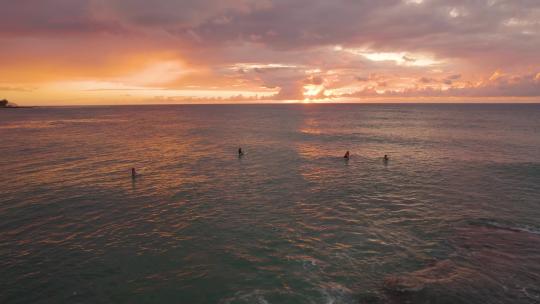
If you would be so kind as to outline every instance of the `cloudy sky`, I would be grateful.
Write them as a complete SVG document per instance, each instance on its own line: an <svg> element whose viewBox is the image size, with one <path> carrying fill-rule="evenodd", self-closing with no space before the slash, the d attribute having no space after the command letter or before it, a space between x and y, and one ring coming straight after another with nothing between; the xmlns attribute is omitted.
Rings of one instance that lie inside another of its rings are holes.
<svg viewBox="0 0 540 304"><path fill-rule="evenodd" d="M113 104L207 102L260 102L430 101L540 101L540 1L534 0L187 0L0 0L0 98L7 98L19 104Z"/></svg>

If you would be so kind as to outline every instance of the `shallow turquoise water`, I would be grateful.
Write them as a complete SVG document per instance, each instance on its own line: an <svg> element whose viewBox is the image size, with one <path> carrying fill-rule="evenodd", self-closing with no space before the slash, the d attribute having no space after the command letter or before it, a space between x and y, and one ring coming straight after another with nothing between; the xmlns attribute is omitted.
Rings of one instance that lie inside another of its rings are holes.
<svg viewBox="0 0 540 304"><path fill-rule="evenodd" d="M540 105L233 105L224 106L168 106L11 109L0 111L0 192L0 303L474 303L536 303L540 302L540 132ZM130 167L136 167L142 176L133 181L130 176ZM240 145L247 154L239 160L236 153ZM342 157L347 149L353 157L347 162ZM386 164L381 159L385 153L392 159Z"/></svg>

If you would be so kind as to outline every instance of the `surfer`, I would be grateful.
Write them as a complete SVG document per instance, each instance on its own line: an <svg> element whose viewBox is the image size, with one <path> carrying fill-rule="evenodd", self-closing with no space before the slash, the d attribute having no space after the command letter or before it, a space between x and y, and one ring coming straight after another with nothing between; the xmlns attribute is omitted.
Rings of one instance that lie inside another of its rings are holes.
<svg viewBox="0 0 540 304"><path fill-rule="evenodd" d="M134 180L137 176L136 170L137 169L133 168L131 170L131 175Z"/></svg>
<svg viewBox="0 0 540 304"><path fill-rule="evenodd" d="M383 159L386 163L387 161L388 163L389 159L388 155L384 155Z"/></svg>
<svg viewBox="0 0 540 304"><path fill-rule="evenodd" d="M238 150L238 156L241 157L244 155L244 151L243 153L241 146Z"/></svg>
<svg viewBox="0 0 540 304"><path fill-rule="evenodd" d="M350 157L350 152L348 151L347 150L344 156L344 159L348 160Z"/></svg>

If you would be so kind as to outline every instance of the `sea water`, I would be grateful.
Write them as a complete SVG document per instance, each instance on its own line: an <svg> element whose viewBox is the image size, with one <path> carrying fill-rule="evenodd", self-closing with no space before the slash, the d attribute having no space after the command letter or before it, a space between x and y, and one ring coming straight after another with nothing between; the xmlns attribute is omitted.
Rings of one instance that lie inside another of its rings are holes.
<svg viewBox="0 0 540 304"><path fill-rule="evenodd" d="M0 303L538 303L540 299L540 105L234 105L134 106L0 109ZM140 175L132 180L130 168L135 168ZM342 158L347 150L352 154L349 160ZM246 154L238 158L239 146Z"/></svg>

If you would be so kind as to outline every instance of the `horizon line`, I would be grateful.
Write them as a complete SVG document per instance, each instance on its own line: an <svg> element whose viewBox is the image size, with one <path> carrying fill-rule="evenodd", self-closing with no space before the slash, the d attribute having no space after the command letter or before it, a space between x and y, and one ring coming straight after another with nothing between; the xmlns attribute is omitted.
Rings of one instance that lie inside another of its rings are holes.
<svg viewBox="0 0 540 304"><path fill-rule="evenodd" d="M320 105L536 105L540 104L540 101L520 102L468 102L389 102L269 102L267 103L255 102L222 103L137 103L115 104L85 104L33 105L28 105L13 107L11 108L60 108L83 107L116 107L139 106L236 106L240 105L253 106L276 105L303 105L307 106Z"/></svg>

